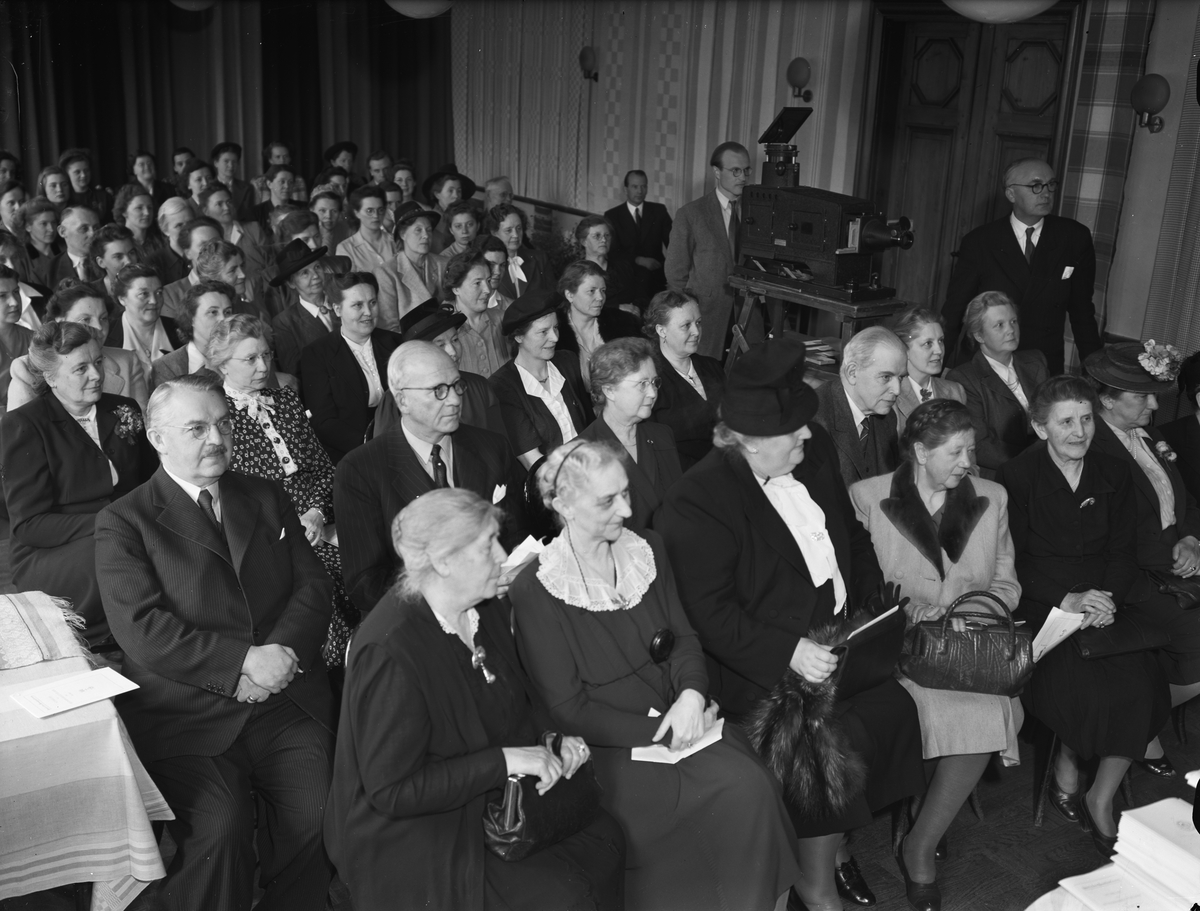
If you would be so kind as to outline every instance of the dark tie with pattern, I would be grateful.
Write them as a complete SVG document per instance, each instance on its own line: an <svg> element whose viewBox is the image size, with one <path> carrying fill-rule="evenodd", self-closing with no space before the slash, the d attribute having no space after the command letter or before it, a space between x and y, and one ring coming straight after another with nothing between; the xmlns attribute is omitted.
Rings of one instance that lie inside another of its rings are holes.
<svg viewBox="0 0 1200 911"><path fill-rule="evenodd" d="M640 229L642 219L641 214L641 208L640 206L634 209L634 220L636 229Z"/></svg>
<svg viewBox="0 0 1200 911"><path fill-rule="evenodd" d="M435 487L440 489L448 487L446 466L441 457L441 450L439 444L433 444L431 448L430 460L433 470L433 476Z"/></svg>
<svg viewBox="0 0 1200 911"><path fill-rule="evenodd" d="M861 422L860 429L860 444L864 453L868 450L870 435L870 417L864 416Z"/></svg>
<svg viewBox="0 0 1200 911"><path fill-rule="evenodd" d="M738 200L732 200L730 204L730 217L728 227L728 232L731 251L736 265L738 249L738 243L740 227L740 216Z"/></svg>
<svg viewBox="0 0 1200 911"><path fill-rule="evenodd" d="M930 400L932 396L932 392L930 388L921 388L920 392L920 396L922 403L926 402Z"/></svg>
<svg viewBox="0 0 1200 911"><path fill-rule="evenodd" d="M1025 234L1026 234L1025 247L1024 252L1027 263L1032 263L1035 247L1033 239L1035 228L1031 227L1027 227Z"/></svg>
<svg viewBox="0 0 1200 911"><path fill-rule="evenodd" d="M207 518L213 525L224 540L224 534L223 527L215 512L212 495L208 489L202 489L198 495L198 504Z"/></svg>

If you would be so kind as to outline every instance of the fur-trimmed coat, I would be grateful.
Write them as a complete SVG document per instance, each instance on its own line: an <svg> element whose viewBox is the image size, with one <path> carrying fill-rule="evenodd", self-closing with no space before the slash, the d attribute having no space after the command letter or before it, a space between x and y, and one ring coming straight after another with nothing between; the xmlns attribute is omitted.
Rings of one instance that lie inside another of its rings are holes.
<svg viewBox="0 0 1200 911"><path fill-rule="evenodd" d="M868 529L885 580L900 583L903 595L912 599L912 603L947 606L963 593L973 590L990 590L1014 610L1020 600L1021 588L1016 576L1014 546L1009 532L1007 491L997 483L968 476L947 493L940 527L934 523L916 489L912 463L905 461L895 472L856 483L849 490L859 521Z"/></svg>

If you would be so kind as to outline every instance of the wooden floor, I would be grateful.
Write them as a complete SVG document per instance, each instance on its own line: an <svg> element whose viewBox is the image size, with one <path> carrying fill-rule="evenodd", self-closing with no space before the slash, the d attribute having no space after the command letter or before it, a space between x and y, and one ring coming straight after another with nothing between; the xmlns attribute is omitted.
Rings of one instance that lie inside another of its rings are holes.
<svg viewBox="0 0 1200 911"><path fill-rule="evenodd" d="M938 867L943 896L943 911L1022 911L1042 894L1055 888L1059 879L1093 870L1105 862L1079 827L1066 822L1049 806L1041 829L1032 825L1033 760L1031 744L1021 743L1022 765L1000 771L990 767L978 789L984 818L979 821L969 807L964 807L949 831L950 857ZM877 911L909 911L902 879L890 852L891 816L883 813L869 826L856 832L851 846L866 879L878 898ZM1175 780L1162 780L1136 767L1132 775L1133 796L1137 806L1175 795L1191 802L1194 793L1182 780L1183 771L1200 768L1200 700L1189 712L1189 744L1180 745L1171 731L1163 732L1165 750L1181 773ZM74 891L69 888L1 901L0 911L75 911ZM7 524L0 526L0 591L12 591L8 557ZM130 911L144 911L147 903L137 900Z"/></svg>

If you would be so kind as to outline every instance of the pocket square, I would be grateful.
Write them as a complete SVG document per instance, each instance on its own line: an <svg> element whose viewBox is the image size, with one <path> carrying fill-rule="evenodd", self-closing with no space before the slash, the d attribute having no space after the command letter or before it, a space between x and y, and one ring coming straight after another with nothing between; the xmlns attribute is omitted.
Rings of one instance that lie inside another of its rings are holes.
<svg viewBox="0 0 1200 911"><path fill-rule="evenodd" d="M492 500L493 505L496 505L503 501L507 492L507 486L502 484L503 485L497 485L494 490Z"/></svg>
<svg viewBox="0 0 1200 911"><path fill-rule="evenodd" d="M286 534L286 528L281 528L281 532L280 535L279 540L283 540L285 538Z"/></svg>
<svg viewBox="0 0 1200 911"><path fill-rule="evenodd" d="M1074 270L1074 266L1068 266L1064 268L1062 276L1062 280L1070 279L1073 274Z"/></svg>

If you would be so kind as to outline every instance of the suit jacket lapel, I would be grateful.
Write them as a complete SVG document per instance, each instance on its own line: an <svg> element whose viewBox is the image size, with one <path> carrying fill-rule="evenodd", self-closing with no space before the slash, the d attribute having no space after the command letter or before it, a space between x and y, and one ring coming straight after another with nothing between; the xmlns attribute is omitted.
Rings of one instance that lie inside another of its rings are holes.
<svg viewBox="0 0 1200 911"><path fill-rule="evenodd" d="M861 479L869 476L870 472L863 454L858 427L854 421L845 389L839 379L835 386L831 388L833 427L829 429L836 445L851 460Z"/></svg>
<svg viewBox="0 0 1200 911"><path fill-rule="evenodd" d="M408 502L434 489L433 479L425 470L405 437L401 424L397 422L388 432L387 455L388 466L393 472L392 485L404 501ZM456 472L457 473L459 452L455 451Z"/></svg>
<svg viewBox="0 0 1200 911"><path fill-rule="evenodd" d="M355 385L364 404L369 400L369 388L361 366L347 342L338 334L336 338L335 359L338 363L336 373L340 378Z"/></svg>
<svg viewBox="0 0 1200 911"><path fill-rule="evenodd" d="M168 476L161 466L152 478L155 491L155 501L162 509L157 519L158 523L198 545L209 550L232 565L233 561L229 546L191 497Z"/></svg>
<svg viewBox="0 0 1200 911"><path fill-rule="evenodd" d="M1054 216L1046 216L1043 225L1032 263L1030 281L1026 294L1031 295L1039 288L1054 279L1060 263L1059 253L1064 239L1060 224Z"/></svg>
<svg viewBox="0 0 1200 911"><path fill-rule="evenodd" d="M454 442L453 451L453 477L452 482L454 486L470 490L490 499L492 492L483 490L487 480L486 467L475 450L463 441L460 446L461 432L456 432L450 436Z"/></svg>
<svg viewBox="0 0 1200 911"><path fill-rule="evenodd" d="M1025 288L1029 285L1031 277L1030 264L1026 261L1023 248L1017 239L1007 216L997 223L997 232L995 254L996 261L1007 274L1017 287Z"/></svg>
<svg viewBox="0 0 1200 911"><path fill-rule="evenodd" d="M235 570L240 576L243 560L258 522L260 508L256 501L244 495L236 483L227 479L220 482L220 492L222 512L221 519Z"/></svg>
<svg viewBox="0 0 1200 911"><path fill-rule="evenodd" d="M731 271L733 266L733 256L728 244L728 230L725 224L722 206L716 190L706 196L707 204L707 212L711 230L715 236L723 238L725 242L721 246L723 258Z"/></svg>

